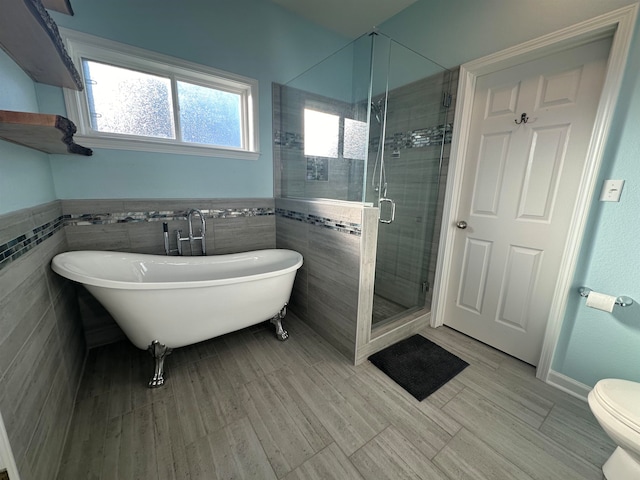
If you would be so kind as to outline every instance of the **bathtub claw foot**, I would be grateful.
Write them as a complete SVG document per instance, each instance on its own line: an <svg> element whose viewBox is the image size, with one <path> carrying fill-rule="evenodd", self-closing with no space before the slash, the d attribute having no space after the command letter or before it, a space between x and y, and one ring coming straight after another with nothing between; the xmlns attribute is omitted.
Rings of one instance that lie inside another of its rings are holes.
<svg viewBox="0 0 640 480"><path fill-rule="evenodd" d="M284 329L282 325L282 321L286 315L286 309L287 305L285 304L279 313L273 317L270 321L275 326L276 330L276 337L281 341L286 341L289 337L288 332Z"/></svg>
<svg viewBox="0 0 640 480"><path fill-rule="evenodd" d="M172 354L172 348L167 347L157 341L154 341L149 345L148 350L155 360L155 371L153 376L148 385L151 388L156 388L162 386L164 383L164 361L167 355Z"/></svg>

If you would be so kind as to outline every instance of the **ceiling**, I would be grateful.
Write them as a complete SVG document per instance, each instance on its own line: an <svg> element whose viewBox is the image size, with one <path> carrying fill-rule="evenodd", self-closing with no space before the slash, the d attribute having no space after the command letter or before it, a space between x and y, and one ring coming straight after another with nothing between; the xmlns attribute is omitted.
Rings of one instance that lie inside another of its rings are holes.
<svg viewBox="0 0 640 480"><path fill-rule="evenodd" d="M365 33L370 32L373 28L406 8L418 0L270 0L273 2L317 24L337 32L349 38L356 38Z"/></svg>

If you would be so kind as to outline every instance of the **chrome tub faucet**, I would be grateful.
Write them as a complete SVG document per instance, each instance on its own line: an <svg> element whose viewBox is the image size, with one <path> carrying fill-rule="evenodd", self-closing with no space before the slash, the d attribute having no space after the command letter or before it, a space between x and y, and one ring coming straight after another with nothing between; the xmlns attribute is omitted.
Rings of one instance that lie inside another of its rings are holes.
<svg viewBox="0 0 640 480"><path fill-rule="evenodd" d="M194 243L196 240L200 240L201 246L201 254L206 256L206 241L205 243L206 225L205 218L201 210L197 209L190 209L187 214L188 228L189 233L188 236L188 240L190 245L191 253L193 256L194 248ZM196 213L200 218L200 236L193 236L193 217Z"/></svg>
<svg viewBox="0 0 640 480"><path fill-rule="evenodd" d="M196 241L200 241L201 251L201 255L206 255L206 222L203 212L199 209L189 209L186 214L188 225L188 236L184 237L183 238L181 229L175 230L177 249L172 251L169 247L168 231L167 222L163 223L163 230L165 249L165 254L168 255L176 251L178 255L183 255L183 251L182 242L188 241L190 246L191 255L194 255L194 245ZM193 219L196 214L200 219L200 232L198 236L195 236L193 232Z"/></svg>

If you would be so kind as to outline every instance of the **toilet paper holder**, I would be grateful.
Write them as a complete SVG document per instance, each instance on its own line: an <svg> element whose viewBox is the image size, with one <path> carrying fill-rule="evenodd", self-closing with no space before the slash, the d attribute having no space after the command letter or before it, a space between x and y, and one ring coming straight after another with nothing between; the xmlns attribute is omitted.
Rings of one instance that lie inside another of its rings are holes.
<svg viewBox="0 0 640 480"><path fill-rule="evenodd" d="M633 304L633 299L627 296L618 296L616 299L615 304L619 306L624 307L629 306ZM585 298L589 296L589 295L593 290L587 287L580 287L578 290L580 295Z"/></svg>

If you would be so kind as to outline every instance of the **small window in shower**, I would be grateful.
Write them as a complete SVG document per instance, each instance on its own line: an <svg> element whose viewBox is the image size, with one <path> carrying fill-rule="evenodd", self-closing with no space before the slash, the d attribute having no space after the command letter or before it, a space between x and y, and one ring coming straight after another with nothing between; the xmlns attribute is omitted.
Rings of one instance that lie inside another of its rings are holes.
<svg viewBox="0 0 640 480"><path fill-rule="evenodd" d="M368 127L366 122L345 118L344 121L344 135L343 158L362 160L366 159L367 153Z"/></svg>
<svg viewBox="0 0 640 480"><path fill-rule="evenodd" d="M304 113L304 155L310 157L321 157L338 158L340 116L305 108Z"/></svg>

